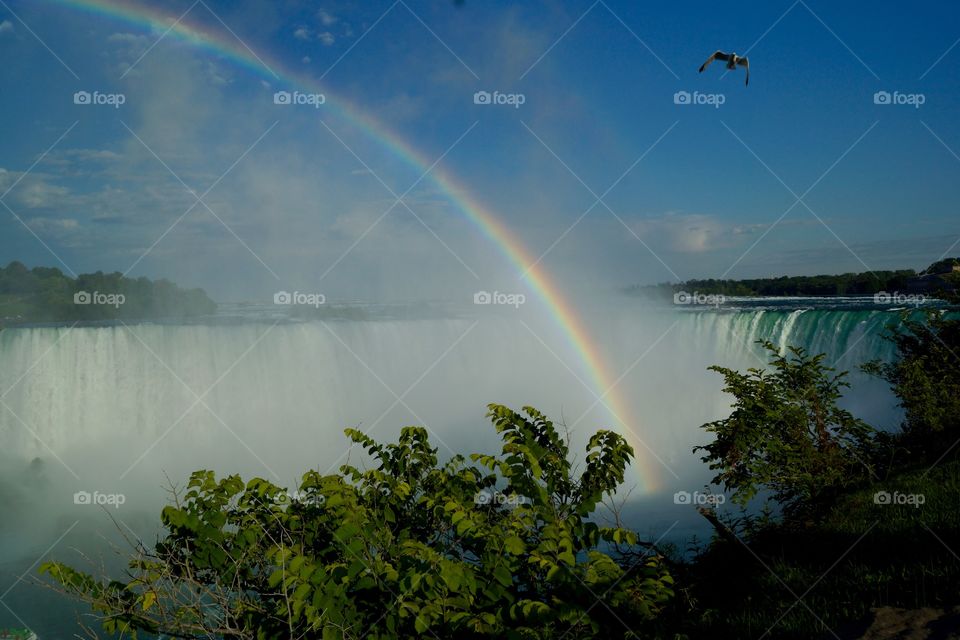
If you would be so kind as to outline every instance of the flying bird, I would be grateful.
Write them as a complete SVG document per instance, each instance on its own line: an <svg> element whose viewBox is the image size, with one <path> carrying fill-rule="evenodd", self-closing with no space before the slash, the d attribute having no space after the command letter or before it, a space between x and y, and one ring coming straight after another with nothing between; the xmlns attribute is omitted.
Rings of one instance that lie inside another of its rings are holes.
<svg viewBox="0 0 960 640"><path fill-rule="evenodd" d="M709 57L698 70L702 73L709 64L715 60L725 61L727 70L734 70L738 65L746 68L746 78L745 85L749 85L749 63L748 58L739 56L735 53L728 54L718 50Z"/></svg>

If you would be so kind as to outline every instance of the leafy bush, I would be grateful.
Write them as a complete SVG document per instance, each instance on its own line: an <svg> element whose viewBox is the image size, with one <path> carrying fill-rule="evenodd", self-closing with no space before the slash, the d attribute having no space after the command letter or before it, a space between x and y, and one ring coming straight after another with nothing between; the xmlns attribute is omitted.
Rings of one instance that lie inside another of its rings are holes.
<svg viewBox="0 0 960 640"><path fill-rule="evenodd" d="M929 311L921 320L905 315L901 325L887 337L896 345L897 358L891 363L871 362L864 366L865 370L886 380L905 411L905 417L898 443L920 459L937 459L954 451L960 432L960 321L955 314L945 314L939 311Z"/></svg>
<svg viewBox="0 0 960 640"><path fill-rule="evenodd" d="M772 371L752 368L745 374L719 366L709 367L725 376L725 391L735 397L730 417L703 425L706 430L717 435L715 441L693 450L707 452L701 459L718 472L712 481L734 491L733 500L743 506L764 488L772 491L774 499L787 509L802 509L823 499L838 488L868 474L872 428L837 405L842 388L850 386L845 381L846 372L837 373L823 364L824 353L812 357L799 347L788 347L789 356L779 354L776 346L769 342L760 342L769 352Z"/></svg>
<svg viewBox="0 0 960 640"><path fill-rule="evenodd" d="M895 473L880 482L846 489L800 528L791 522L769 523L762 530L743 533L741 542L719 538L690 565L673 569L681 592L690 589L695 606L676 622L691 639L760 638L787 640L850 638L908 637L906 630L889 629L890 636L864 635L874 607L887 607L952 609L960 599L960 560L953 551L960 548L960 511L956 507L960 486L960 463L951 460L934 467ZM911 504L878 504L874 496L878 490L925 496L925 503L919 507Z"/></svg>
<svg viewBox="0 0 960 640"><path fill-rule="evenodd" d="M140 546L130 561L128 581L97 579L54 561L41 567L67 591L91 604L107 631L136 635L137 630L179 637L310 638L553 638L634 637L634 631L656 616L672 595L672 580L659 555L627 529L601 526L587 519L620 484L634 452L619 435L601 430L589 440L583 473L574 478L567 445L547 418L528 406L522 414L491 404L489 414L504 443L500 455L471 455L472 465L460 455L440 465L424 428L404 428L397 444L380 444L357 430L346 430L348 437L367 451L376 465L366 471L346 464L338 475L304 474L298 493L289 499L285 490L260 478L244 483L237 475L218 480L210 470L193 473L185 494L161 512L166 534L152 550Z"/></svg>

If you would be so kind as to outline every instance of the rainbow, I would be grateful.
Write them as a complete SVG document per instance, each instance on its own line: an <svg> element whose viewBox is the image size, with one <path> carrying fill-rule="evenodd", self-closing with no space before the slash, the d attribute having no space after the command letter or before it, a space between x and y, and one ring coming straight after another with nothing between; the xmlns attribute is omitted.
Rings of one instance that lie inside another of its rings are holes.
<svg viewBox="0 0 960 640"><path fill-rule="evenodd" d="M603 357L575 310L533 255L498 217L469 195L468 191L452 176L437 166L430 171L428 176L434 183L501 252L522 273L539 299L549 308L551 317L569 341L588 371L596 393L604 397L608 411L634 447L637 457L635 467L643 491L652 492L661 488L660 460L636 433L637 422L631 419L629 406L618 392L615 378L609 373ZM162 13L153 8L121 0L47 0L55 4L100 15L171 36L194 47L230 61L269 81L278 81L310 92L323 93L326 99L324 107L356 126L368 136L388 149L407 164L423 173L433 164L427 157L356 105L341 97L333 96L315 80L285 68L275 60L268 60L250 49L233 35L212 33L186 20Z"/></svg>

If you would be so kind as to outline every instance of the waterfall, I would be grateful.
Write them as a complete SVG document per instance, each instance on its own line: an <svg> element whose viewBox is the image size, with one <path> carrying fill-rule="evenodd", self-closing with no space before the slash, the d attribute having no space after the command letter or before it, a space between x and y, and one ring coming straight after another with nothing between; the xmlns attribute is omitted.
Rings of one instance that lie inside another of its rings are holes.
<svg viewBox="0 0 960 640"><path fill-rule="evenodd" d="M595 400L572 356L548 338L541 340L528 325L505 317L483 320L443 319L312 322L278 324L262 323L19 328L0 331L0 450L29 459L38 457L79 475L85 462L93 476L152 479L158 472L183 473L222 461L235 470L290 482L295 469L336 462L330 452L345 450L342 427L372 428L375 436L388 439L401 425L425 422L443 450L496 444L482 416L488 402L538 406L552 415L577 414ZM623 312L602 331L610 369L630 372L621 382L654 441L658 432L691 433L727 401L718 393L719 377L705 370L711 364L743 369L762 365L767 356L755 342L768 339L782 350L789 344L828 354L827 362L841 369L851 369L857 385L869 383L855 368L869 359L891 357L891 345L882 338L883 329L898 317L882 310L757 310L654 313L639 319ZM665 410L663 388L673 388L673 395L698 399L686 425L676 411ZM643 360L637 360L669 323L678 322ZM601 409L594 413L598 422L608 422ZM708 389L701 388L700 380L714 380Z"/></svg>
<svg viewBox="0 0 960 640"><path fill-rule="evenodd" d="M595 429L613 426L582 364L551 322L497 315L478 319L465 317L287 322L257 321L101 326L10 328L0 332L0 497L5 513L0 526L0 586L22 573L55 540L69 529L56 557L78 561L66 548L96 549L102 534L117 540L112 521L88 504L75 504L75 493L88 492L127 528L149 540L156 533L157 513L166 499L166 478L179 485L195 469L264 477L290 487L307 468L329 473L348 460L356 464L363 455L349 450L341 429L359 426L381 441L393 440L403 425L426 425L441 458L455 452L498 451L498 437L483 416L487 402L535 406L571 427L575 453ZM731 399L722 393L722 377L706 368L715 364L737 369L762 366L767 358L757 339L828 353L827 363L853 372L845 406L874 424L893 428L899 419L886 386L857 372L860 362L893 356L890 343L881 339L885 327L898 321L898 314L879 310L823 309L662 310L620 308L583 313L611 372L638 421L630 427L659 458L638 456L634 465L649 465L664 481L662 494L635 493L637 525L687 518L675 531L681 537L698 531L701 523L672 504L672 491L700 487L710 476L690 449L706 440L700 425L724 417ZM18 587L9 598L21 609L34 606ZM50 629L70 629L73 614L57 616ZM644 475L631 472L627 485Z"/></svg>

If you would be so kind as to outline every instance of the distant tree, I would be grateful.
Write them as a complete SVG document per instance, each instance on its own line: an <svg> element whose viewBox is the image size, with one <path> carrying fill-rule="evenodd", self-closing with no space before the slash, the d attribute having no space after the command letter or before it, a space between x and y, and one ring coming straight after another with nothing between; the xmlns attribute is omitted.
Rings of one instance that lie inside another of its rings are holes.
<svg viewBox="0 0 960 640"><path fill-rule="evenodd" d="M925 269L924 269L922 273L927 274L932 274L951 273L956 266L960 266L960 258L946 258L933 263Z"/></svg>
<svg viewBox="0 0 960 640"><path fill-rule="evenodd" d="M38 279L36 275L31 273L23 263L16 261L9 264L6 268L0 270L0 293L19 294L26 294L30 293L35 289Z"/></svg>
<svg viewBox="0 0 960 640"><path fill-rule="evenodd" d="M503 441L501 455L471 455L472 466L460 455L441 465L424 428L405 427L396 444L380 444L357 430L347 430L348 437L367 451L376 465L366 471L348 464L334 475L304 474L299 493L289 500L285 490L259 478L244 483L237 475L218 480L208 470L194 473L185 492L161 512L166 534L153 548L137 546L126 581L97 579L54 561L40 569L92 606L107 631L135 636L138 631L181 638L464 638L627 638L662 609L672 595L672 580L652 546L640 543L634 533L619 527L602 527L588 518L622 481L633 451L618 434L600 430L589 440L583 472L576 477L563 439L546 417L528 406L524 415L494 404L488 413Z"/></svg>
<svg viewBox="0 0 960 640"><path fill-rule="evenodd" d="M724 391L734 396L733 411L729 417L702 425L716 437L712 443L693 449L705 452L702 460L718 473L712 481L732 491L734 502L745 506L760 490L770 490L774 498L788 510L801 511L824 500L839 488L868 474L869 454L873 429L837 405L842 389L849 386L845 380L846 372L837 373L823 363L824 354L811 356L801 348L789 347L787 355L781 355L771 342L759 342L769 351L771 370L752 368L743 373L717 366L709 368L722 374L726 384Z"/></svg>

